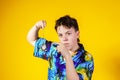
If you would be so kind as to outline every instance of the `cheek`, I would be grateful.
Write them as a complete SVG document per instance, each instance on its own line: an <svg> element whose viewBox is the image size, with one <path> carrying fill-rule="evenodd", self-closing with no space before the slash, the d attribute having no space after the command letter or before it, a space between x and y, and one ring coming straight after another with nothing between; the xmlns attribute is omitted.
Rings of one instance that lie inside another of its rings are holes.
<svg viewBox="0 0 120 80"><path fill-rule="evenodd" d="M72 36L68 37L68 40L71 42L75 41L75 36Z"/></svg>
<svg viewBox="0 0 120 80"><path fill-rule="evenodd" d="M68 39L73 43L77 41L77 36L75 35L72 36Z"/></svg>

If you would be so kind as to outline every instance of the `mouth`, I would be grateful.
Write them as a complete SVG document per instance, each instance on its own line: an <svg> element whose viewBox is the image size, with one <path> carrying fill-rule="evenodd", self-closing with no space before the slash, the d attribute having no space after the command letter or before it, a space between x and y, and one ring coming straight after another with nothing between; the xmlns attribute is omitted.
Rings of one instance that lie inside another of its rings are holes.
<svg viewBox="0 0 120 80"><path fill-rule="evenodd" d="M67 47L69 46L69 43L64 43L64 46Z"/></svg>

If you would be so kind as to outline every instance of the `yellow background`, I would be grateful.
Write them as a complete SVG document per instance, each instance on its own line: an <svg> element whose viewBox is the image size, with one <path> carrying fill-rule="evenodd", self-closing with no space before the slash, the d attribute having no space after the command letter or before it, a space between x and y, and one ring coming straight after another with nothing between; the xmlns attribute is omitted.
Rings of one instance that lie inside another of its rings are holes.
<svg viewBox="0 0 120 80"><path fill-rule="evenodd" d="M86 50L90 52L93 55L94 59L95 67L93 75L92 80L119 80L120 74L120 1L118 0L0 0L0 80L47 80L47 69L48 65L47 61L43 60L39 58L33 57L33 48L27 41L26 37L28 32L33 25L39 20L43 19L47 21L47 25L44 31L44 37L50 40L54 41L58 41L58 38L56 33L54 29L55 20L62 16L66 15L67 14L71 16L76 18L78 21L80 29L80 37L81 41L84 45Z"/></svg>

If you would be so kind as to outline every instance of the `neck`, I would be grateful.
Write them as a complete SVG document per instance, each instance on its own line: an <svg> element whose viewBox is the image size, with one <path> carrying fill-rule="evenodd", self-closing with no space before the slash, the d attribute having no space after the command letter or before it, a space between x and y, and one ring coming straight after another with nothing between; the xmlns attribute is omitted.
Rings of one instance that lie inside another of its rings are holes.
<svg viewBox="0 0 120 80"><path fill-rule="evenodd" d="M77 48L78 50L80 46L78 44L78 42L75 46L74 45L72 49L70 49L70 52L74 52L72 53L76 52Z"/></svg>

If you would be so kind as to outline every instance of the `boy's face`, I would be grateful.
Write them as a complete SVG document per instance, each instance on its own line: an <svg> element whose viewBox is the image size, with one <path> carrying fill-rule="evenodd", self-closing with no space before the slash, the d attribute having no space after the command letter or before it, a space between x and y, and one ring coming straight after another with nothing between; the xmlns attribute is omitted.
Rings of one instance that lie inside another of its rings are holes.
<svg viewBox="0 0 120 80"><path fill-rule="evenodd" d="M75 49L73 48L77 46L75 45L78 45L77 38L79 38L79 31L75 31L75 30L72 26L70 29L62 25L60 26L58 26L57 30L58 36L59 38L61 43L69 50Z"/></svg>

